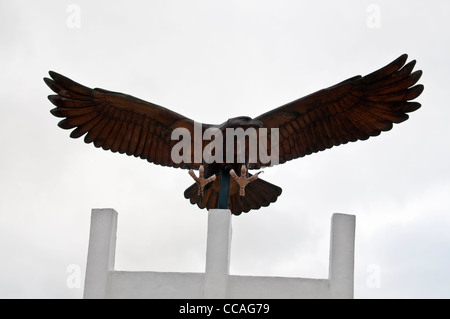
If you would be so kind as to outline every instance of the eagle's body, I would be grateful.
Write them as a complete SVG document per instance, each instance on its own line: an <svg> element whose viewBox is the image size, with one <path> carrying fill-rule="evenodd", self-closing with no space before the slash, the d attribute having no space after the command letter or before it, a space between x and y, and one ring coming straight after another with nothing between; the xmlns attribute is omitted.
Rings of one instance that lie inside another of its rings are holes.
<svg viewBox="0 0 450 319"><path fill-rule="evenodd" d="M219 125L202 124L202 132L209 128L219 129L224 135L227 128L258 128L279 129L278 148L278 163L282 164L287 161L350 142L368 139L392 128L394 123L399 123L408 119L408 113L418 109L420 104L412 101L422 93L423 85L415 85L422 75L421 71L412 72L416 61L406 64L407 55L403 55L390 64L366 76L357 76L267 112L253 119L245 116L231 119ZM264 162L259 159L255 162L249 162L248 152L245 157L245 163L238 163L235 158L231 161L219 163L204 163L196 161L192 153L190 160L179 163L171 159L171 150L177 142L171 138L172 132L182 128L194 135L196 122L169 109L124 94L100 89L92 89L79 84L57 73L50 71L51 79L45 78L45 83L58 95L50 95L49 99L57 107L50 111L55 116L65 118L57 124L64 129L74 129L70 136L76 138L83 136L86 143L93 143L97 147L142 158L159 165L190 169L204 169L204 178L217 177L203 188L198 182L185 190L185 197L201 208L217 208L221 169L230 168L240 176L242 165L249 169L257 169L274 164ZM265 206L275 201L281 193L281 188L259 179L251 178L252 182L245 186L245 196L241 196L239 185L233 180L230 184L228 206L235 215ZM193 138L190 146L205 149L207 141L198 146Z"/></svg>
<svg viewBox="0 0 450 319"><path fill-rule="evenodd" d="M232 170L240 176L242 171L242 166L251 167L252 163L249 162L249 139L246 140L244 163L239 162L236 144L232 151L232 161L226 161L227 157L227 150L226 146L228 137L226 133L226 129L231 129L242 128L244 131L250 128L257 130L263 127L263 122L244 116L229 119L220 125L214 126L219 130L224 138L222 148L223 158L223 162L201 163L204 170L204 177L208 178L212 176L217 176L216 180L210 183L205 186L203 196L199 196L198 185L194 184L187 188L184 194L185 198L190 199L191 204L196 204L201 208L217 208L218 206L222 173L228 174ZM258 209L262 206L267 206L276 201L279 195L281 195L282 189L277 186L260 179L256 179L246 186L245 196L240 196L240 188L238 184L232 181L229 190L229 194L228 207L233 213L238 215L242 212L247 212L253 209ZM253 176L248 173L248 177Z"/></svg>

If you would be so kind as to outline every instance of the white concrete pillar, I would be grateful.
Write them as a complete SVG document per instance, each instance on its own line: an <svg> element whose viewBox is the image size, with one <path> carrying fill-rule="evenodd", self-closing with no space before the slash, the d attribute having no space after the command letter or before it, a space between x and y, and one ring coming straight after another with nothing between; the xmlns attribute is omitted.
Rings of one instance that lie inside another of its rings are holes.
<svg viewBox="0 0 450 319"><path fill-rule="evenodd" d="M117 219L118 213L113 209L92 209L90 233L86 272L84 292L84 299L107 298L108 277L109 271L114 271L114 266L116 243Z"/></svg>
<svg viewBox="0 0 450 319"><path fill-rule="evenodd" d="M117 219L118 214L114 209L92 209L91 224L85 282L84 298L110 298L116 296L127 298L157 296L173 297L214 298L256 298L333 298L354 298L354 252L355 230L355 215L333 214L331 221L330 256L329 279L286 278L245 276L229 276L232 229L231 224L232 215L229 210L217 209L208 211L208 224L205 274L173 273L141 272L118 272L114 270L114 264L116 244ZM124 292L124 287L128 287L128 291Z"/></svg>
<svg viewBox="0 0 450 319"><path fill-rule="evenodd" d="M331 226L329 275L330 285L330 298L335 299L339 299L343 298L350 299L354 299L354 261L355 227L355 215L337 214L333 214Z"/></svg>
<svg viewBox="0 0 450 319"><path fill-rule="evenodd" d="M229 279L228 281L230 259L232 231L231 222L231 212L227 209L213 209L208 212L207 248L206 253L206 265L204 291L204 298L227 298L228 294L228 289Z"/></svg>

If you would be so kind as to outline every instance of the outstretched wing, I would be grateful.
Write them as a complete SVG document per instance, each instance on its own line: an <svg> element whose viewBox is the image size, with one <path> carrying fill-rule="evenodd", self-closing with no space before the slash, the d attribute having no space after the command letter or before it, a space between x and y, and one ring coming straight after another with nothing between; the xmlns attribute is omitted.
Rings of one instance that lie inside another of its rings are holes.
<svg viewBox="0 0 450 319"><path fill-rule="evenodd" d="M52 79L44 78L45 83L58 95L49 95L49 100L57 107L50 111L54 116L64 118L57 125L64 129L74 129L70 135L73 139L85 135L84 139L85 143L93 143L97 147L141 158L158 165L185 168L198 168L199 164L194 162L194 144L195 139L191 138L191 160L186 163L175 163L171 157L172 147L179 141L170 139L172 132L178 128L186 128L192 137L194 136L194 121L188 118L161 106L138 99L132 96L96 88L92 89L79 84L55 72L49 72ZM203 124L203 130L212 125Z"/></svg>
<svg viewBox="0 0 450 319"><path fill-rule="evenodd" d="M393 123L399 123L408 119L408 113L417 110L421 105L416 102L410 102L421 94L424 89L423 85L414 85L422 75L421 71L412 72L416 61L412 61L405 65L407 58L406 53L386 66L364 77L356 76L329 88L317 92L260 115L255 119L262 121L266 128L279 128L279 164L290 160L353 141L365 140L372 136L377 136L383 131L388 131L393 127ZM262 164L258 163L250 168L260 168Z"/></svg>

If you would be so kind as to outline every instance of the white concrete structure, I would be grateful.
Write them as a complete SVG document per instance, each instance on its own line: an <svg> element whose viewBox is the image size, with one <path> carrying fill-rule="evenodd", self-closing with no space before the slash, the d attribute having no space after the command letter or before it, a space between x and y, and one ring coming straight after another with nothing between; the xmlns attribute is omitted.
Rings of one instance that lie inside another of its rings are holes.
<svg viewBox="0 0 450 319"><path fill-rule="evenodd" d="M92 215L84 293L84 298L209 298L285 298L353 298L354 258L355 216L340 214L333 214L331 226L331 237L329 275L329 279L317 279L245 276L229 275L230 252L231 242L231 214L229 210L210 210L208 214L208 222L206 264L206 273L186 273L140 272L118 271L114 269L117 222L117 212L112 209L92 209Z"/></svg>

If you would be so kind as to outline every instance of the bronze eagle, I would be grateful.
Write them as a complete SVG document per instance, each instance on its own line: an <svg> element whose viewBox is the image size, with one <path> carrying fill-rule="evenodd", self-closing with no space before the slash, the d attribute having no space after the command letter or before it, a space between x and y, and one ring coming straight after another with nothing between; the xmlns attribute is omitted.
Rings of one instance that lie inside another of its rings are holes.
<svg viewBox="0 0 450 319"><path fill-rule="evenodd" d="M184 196L200 208L214 209L218 206L221 171L225 169L231 170L232 179L229 185L228 207L234 215L267 206L276 201L283 190L279 187L248 173L247 169L257 169L272 165L259 160L251 163L248 159L248 152L245 153L245 163L232 161L206 163L196 160L192 152L188 161L176 162L172 159L171 150L179 142L171 137L176 129L185 128L190 134L194 134L196 122L180 114L158 105L124 94L98 88L92 89L50 70L50 78L44 78L45 82L56 95L48 95L49 100L56 106L50 113L63 119L57 125L64 129L74 129L69 136L73 138L84 137L85 143L93 143L95 147L136 156L158 165L187 169L196 182L184 191ZM301 98L260 115L253 119L245 116L230 119L219 125L201 124L201 133L208 129L214 128L223 132L228 128L257 128L278 129L278 164L350 142L368 139L392 128L394 123L400 123L408 119L408 113L418 110L421 105L412 101L423 92L423 85L416 85L423 71L413 71L416 61L406 63L408 55L404 54L386 66L366 76L356 76L330 87ZM209 141L201 140L200 144L191 138L191 147L205 149ZM193 169L200 171L200 177L193 174ZM267 149L271 145L269 131Z"/></svg>

